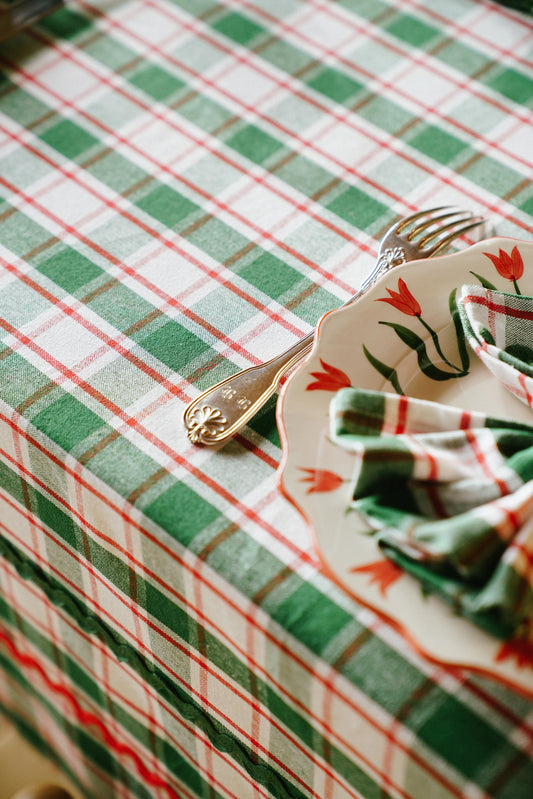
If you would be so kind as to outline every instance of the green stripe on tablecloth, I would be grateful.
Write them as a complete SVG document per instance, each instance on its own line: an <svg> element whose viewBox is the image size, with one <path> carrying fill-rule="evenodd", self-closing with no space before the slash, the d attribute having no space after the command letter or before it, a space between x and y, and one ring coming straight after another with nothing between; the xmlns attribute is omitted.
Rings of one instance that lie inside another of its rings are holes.
<svg viewBox="0 0 533 799"><path fill-rule="evenodd" d="M202 731L219 751L226 752L257 782L269 788L278 799L304 799L304 794L234 736L221 723L209 716L197 702L151 663L147 661L122 638L94 615L88 614L85 607L34 564L26 561L14 547L0 540L1 553L28 579L33 579L42 591L48 586L47 597L75 620L84 632L98 635L101 644L109 648L115 656L135 670L143 680L154 688L179 714ZM132 776L126 764L114 758L109 749L93 736L92 731L74 728L48 698L39 694L28 678L19 672L11 660L3 657L0 648L0 663L6 672L12 674L29 693L40 698L46 709L77 743L89 760L109 774L117 777L126 784L140 797L150 799L149 795ZM115 703L109 696L103 697L95 685L91 692L93 701L98 697L98 705L106 716L107 712L144 746L158 753L165 752L164 762L171 773L199 795L205 795L207 785L194 768L167 742L155 736L153 732L138 722L119 703ZM72 677L76 673L70 666L70 658L65 652L57 650L54 644L25 621L24 634L46 657L54 662L59 658L61 667ZM12 609L0 596L0 616L12 624ZM363 773L359 772L361 786L365 791L374 784ZM77 686L83 691L90 677L87 673L82 684ZM354 766L346 761L352 772Z"/></svg>
<svg viewBox="0 0 533 799"><path fill-rule="evenodd" d="M197 356L201 356L200 365L208 364L216 356L209 346L215 339L203 326L188 319L183 325L170 318L165 331L159 332L167 317L132 290L109 279L105 271L106 263L101 255L96 256L85 244L82 251L63 245L59 248L54 239L22 212L11 208L5 203L0 209L5 214L2 225L5 246L9 246L22 231L31 248L17 254L34 263L39 272L58 286L85 301L94 312L119 329L129 331L131 337L173 370L187 376L186 366ZM279 264L286 272L280 279L282 288L274 297L312 325L326 311L340 303L334 295L313 283L311 269L292 256L293 266L286 262L288 254L280 252L279 257L258 246L210 215L203 215L199 206L177 191L143 174L137 185L145 186L148 179L148 191L144 187L137 203L139 208L151 217L151 225L178 228L195 245L214 257L219 256L247 282L247 289L251 296L264 297L272 288L272 269ZM38 312L37 295L30 289L18 285L6 287L0 302L0 312L10 303L9 292L15 290L28 292L28 301L24 304ZM158 342L162 335L179 340L180 346L168 347L166 341L159 347ZM226 323L234 319L237 326L243 311L237 316L225 313ZM115 171L103 176L112 189ZM96 228L92 237L98 242L99 232ZM231 291L226 290L226 299L235 297ZM244 300L234 298L244 310ZM217 241L222 251L212 250ZM147 325L141 324L143 318L150 320ZM202 217L201 226L194 222ZM53 247L53 256L46 251Z"/></svg>
<svg viewBox="0 0 533 799"><path fill-rule="evenodd" d="M371 779L337 748L328 743L307 720L235 656L231 650L199 624L192 621L185 611L152 584L136 575L140 588L137 592L137 602L158 624L158 628L169 629L186 645L199 649L201 641L210 662L238 684L242 689L259 697L261 703L312 751L321 756L326 752L334 760L339 774L364 794L372 795L375 786ZM189 718L183 707L188 704L195 709L191 719L200 724L215 745L220 731L217 722L209 719L198 705L181 691L160 669L155 669L117 633L88 610L86 606L66 590L60 583L24 557L17 547L0 539L0 551L26 579L30 579L56 604L71 615L78 625L89 633L104 636L106 643L119 658L124 659L168 701L182 714ZM128 597L131 589L131 575L128 566L92 540L85 539L89 548L90 561L93 567ZM69 544L74 536L79 540L83 534L60 509L56 507L56 513L43 514L49 527ZM106 699L96 685L91 685L87 676L80 678L80 668L69 663L65 667L71 678L99 705L105 708ZM29 494L32 507L40 494L27 484L23 491L21 480L2 473L0 483L12 491L12 497L22 504L25 496ZM319 601L325 607L327 623L333 626L341 620L353 626L352 617L330 603L315 590L314 610L319 612ZM316 634L320 629L317 625L309 628L308 643L316 649L319 644ZM49 541L49 556L52 562L60 562L61 551L56 552ZM242 754L244 767L249 771L254 761L251 756ZM257 590L257 583L252 580L248 591ZM38 645L49 654L45 647L52 645L43 641ZM282 760L287 752L276 753ZM152 681L151 674L157 674L157 682ZM246 539L241 538L239 544L246 545ZM245 751L246 746L235 743ZM232 746L229 751L236 756Z"/></svg>
<svg viewBox="0 0 533 799"><path fill-rule="evenodd" d="M423 135L426 126L424 121L413 118L414 128L407 138L414 146L441 163L453 165L460 172L464 171L469 179L498 195L505 194L509 202L516 203L514 188L521 185L521 173L485 155L478 155L471 165L467 156L470 151L468 140L474 145L476 140L462 130L458 131L449 127L440 131L440 138L446 142L444 147L436 147L429 153ZM435 58L451 63L456 70L464 69L466 74L471 74L473 59L481 59L486 68L475 72L490 88L501 92L505 99L525 103L533 98L533 82L525 75L496 67L481 52L452 41L448 44L440 41L434 49ZM371 231L377 229L371 224L386 213L386 205L381 207L378 199L366 190L359 197L354 211L352 197L337 190L342 199L336 200L330 196L331 190L339 181L333 176L325 199L319 197L315 199L360 229ZM427 45L439 31L415 17L397 13L388 24L388 30L408 46ZM245 28L263 32L259 38L263 45L257 48L260 56L268 61L269 47L276 41L274 37L266 37L266 28L241 13L229 12L222 8L221 14L212 18L211 23L219 32L231 33L231 18L237 23L235 36L242 36ZM314 163L302 155L291 154L291 159L296 158L303 163L296 172L287 169L285 154L279 167L269 161L268 168L276 173L281 168L280 176L290 185L299 190L304 189L298 176L317 167ZM245 154L256 163L263 163L265 150L258 142L264 138L271 142L269 153L273 153L275 147L286 150L286 146L269 132L256 127L256 137L251 136ZM343 71L336 76L330 75L316 80L330 92L341 91L340 86L354 79ZM302 70L302 61L308 65L316 63L313 57L300 48L289 45L296 51L291 65L299 64L296 70ZM194 123L203 118L202 105L216 105L212 101L198 95L195 99L194 113L190 117ZM147 83L138 77L147 70L159 67L143 62L140 73L133 72L128 78L140 89L146 88ZM242 151L241 134L235 135L225 129L223 138L231 148L233 140L237 149ZM176 90L186 87L189 74L169 75L168 81L176 80ZM364 115L365 105L377 98L370 93L363 104L357 102L357 113ZM462 47L466 57L457 58L456 46ZM385 125L389 115L384 115L377 120L380 126ZM486 113L493 115L499 113L486 103ZM401 187L390 184L392 189L402 193ZM456 162L459 152L464 166ZM453 49L453 56L448 54L448 47ZM453 120L453 107L448 113ZM58 15L70 13L63 9ZM135 52L131 51L132 58L129 63L135 58ZM470 60L465 53L472 53ZM284 41L279 46L288 46ZM221 108L220 113L229 113ZM388 163L387 170L392 171Z"/></svg>
<svg viewBox="0 0 533 799"><path fill-rule="evenodd" d="M523 768L533 768L524 754L515 749L505 735L436 683L422 693L426 677L377 636L365 636L356 653L342 662L339 672L394 717L405 707L401 722L431 749L442 750L444 736L448 760L460 773L484 786L489 786L495 770L503 769L506 762L523 763ZM191 646L203 638L210 661L249 692L256 685L255 692L265 706L313 751L320 755L327 751L339 774L357 789L367 792L373 783L365 773L357 769L341 751L325 742L315 729L281 697L254 675L227 647L196 623L191 627L187 614L147 581L138 595L139 604L164 627L169 626ZM324 656L324 647L348 624L354 626L352 617L312 586L293 575L291 591L272 614L281 625L315 654ZM120 657L125 658L144 680L151 681L151 667L113 630L93 615L59 583L27 560L13 545L2 542L3 553L27 579L31 579L85 630L103 635L107 645ZM194 723L208 724L204 731L217 737L217 723L205 716L204 711L178 689L160 670L156 670L157 683L150 683L182 713L185 704L194 706ZM128 568L109 553L100 558L98 545L91 542L92 563L122 591L129 589ZM469 729L468 737L450 735L452 729ZM528 794L521 794L519 781L514 799L528 799ZM328 661L338 659L339 653L330 647ZM242 754L244 767L249 769L248 755ZM442 720L442 725L433 725L435 715ZM324 626L329 629L329 640L323 637ZM416 703L411 703L411 697L422 694ZM376 662L383 664L380 670L375 669ZM202 632L190 635L193 628ZM239 742L239 752L246 750Z"/></svg>
<svg viewBox="0 0 533 799"><path fill-rule="evenodd" d="M239 121L240 131L236 134L230 131L225 133L227 145L257 163L263 164L266 157L270 158L275 152L284 148L284 144L275 137L254 126L243 126ZM387 205L370 196L365 192L360 191L357 198L362 212L356 217L351 211L349 216L345 216L344 209L347 203L339 199L340 192L337 188L335 201L328 205L328 199L323 202L340 216L361 229L379 227L379 219L387 214ZM166 216L162 219L153 199L146 210L165 224L175 227L176 221L181 221L183 212L181 208L174 208L171 203L161 201L160 210ZM56 134L57 124L54 124L51 134L46 131L41 134L44 140L69 157L70 153L64 152L74 145L66 143L64 137ZM215 103L197 94L193 122L204 118L203 106L213 107ZM137 71L128 77L136 87L146 89L146 81L140 80ZM307 162L310 170L317 167L304 156L296 156L302 161L302 169ZM337 83L345 85L349 79L336 75ZM284 177L290 184L292 173L285 171ZM348 191L349 185L331 178L335 184L343 185ZM101 169L100 178L105 181L105 171ZM66 9L62 9L58 15L71 13ZM142 66L142 75L151 67ZM180 87L186 84L180 79L176 78ZM326 79L331 84L332 78L330 74ZM292 187L299 189L297 181ZM314 285L310 283L309 288L315 289ZM345 197L351 203L353 198ZM143 208L144 199L139 204ZM281 160L285 163L285 154ZM234 117L236 123L238 118Z"/></svg>
<svg viewBox="0 0 533 799"><path fill-rule="evenodd" d="M233 41L254 48L254 41L260 39L262 45L272 47L273 43L279 48L276 65L293 74L304 66L317 63L311 54L307 54L302 46L296 46L280 40L269 32L267 22L260 21L261 15L254 19L243 12L234 12L210 2L207 7L210 12L205 18L213 28ZM427 48L434 39L442 36L437 24L428 22L424 14L417 17L414 11L408 14L382 2L352 2L348 0L343 4L358 18L376 20L388 12L389 20L383 28L409 46ZM94 24L92 19L69 9L63 9L41 21L40 25L59 38L68 38L86 36L88 29L94 34ZM500 0L501 4L533 14L533 5L530 0ZM112 57L113 47L104 47L101 58L113 58L108 63L112 68L120 70L120 63L128 63L130 59L125 56L117 63L116 54ZM194 16L199 16L207 10L199 6L191 7L190 3L183 1L175 4ZM488 57L484 55L485 63L491 64L492 74L505 75L508 70L490 62ZM482 57L482 51L459 43L462 48ZM453 62L456 69L461 70L465 61ZM124 44L118 41L117 50L127 52ZM90 43L83 48L90 53L94 43ZM274 59L274 50L268 50L270 57ZM279 50L285 50L283 59L279 55ZM442 57L439 48L436 54L437 59ZM525 78L517 73L518 82ZM104 41L109 42L111 37L107 35ZM262 46L259 52L265 58ZM485 76L481 74L478 79L484 80ZM529 89L526 96L532 97Z"/></svg>
<svg viewBox="0 0 533 799"><path fill-rule="evenodd" d="M521 177L517 172L487 156L476 158L472 164L465 163L466 175L475 182L496 193L506 193L510 202L513 202L514 187L520 185ZM337 190L338 199L331 199L329 193L323 203L352 223L364 229L368 227L375 217L383 215L384 209L376 204L376 199L364 193L354 198ZM439 147L436 154L434 150L428 151L428 141L433 138L422 135L427 126L423 122L413 128L411 139L415 146L421 147L423 152L437 158L442 163L448 163L450 157L456 158L458 152L467 153L466 143L460 136L453 134L448 130L442 130L439 135L446 144ZM283 159L282 173L284 180L300 190L301 175L316 169L316 165L301 155L293 156L302 162L301 168L293 172L287 168L286 159ZM213 105L212 101L197 96L195 110L191 117L193 121L203 119L202 106L204 102ZM521 81L520 99L527 96L525 77ZM268 136L270 141L276 141L270 133L257 129L257 137ZM102 170L100 176L104 180L106 174L113 175L117 174L117 170ZM231 144L234 134L225 132L226 142ZM259 162L262 162L262 148L257 149ZM516 86L518 78L516 76L508 85ZM364 108L358 107L358 113L364 113ZM520 204L524 203L520 194ZM142 70L150 68L143 65ZM252 146L247 152L254 151ZM358 200L354 206L353 199ZM325 309L322 303L320 310ZM135 72L131 79L135 80ZM46 138L46 130L42 135ZM334 303L326 303L332 307ZM449 157L444 156L447 151Z"/></svg>
<svg viewBox="0 0 533 799"><path fill-rule="evenodd" d="M379 0L347 0L338 6L353 12L355 21L373 20L372 40L361 46L358 36L342 53L353 63L322 64L299 40L297 29L287 43L272 35L274 21L249 7L235 11L210 1L183 0L174 4L196 17L203 14L202 43L186 34L174 53L179 64L135 50L134 37L105 33L81 10L66 9L47 19L37 28L79 45L84 59L105 79L109 76L130 98L101 83L97 98L61 113L40 101L46 90L17 87L5 80L0 88L2 110L12 124L27 126L22 138L52 161L48 165L25 149L0 163L0 174L14 186L28 192L58 164L120 203L133 220L116 214L112 222L91 227L88 237L123 263L162 233L216 270L221 263L230 270L226 286L214 286L190 309L227 336L254 316L256 304L279 303L310 324L337 301L333 290L317 289L309 260L320 265L335 257L359 230L376 235L389 221L387 188L407 203L420 194L409 193L442 166L466 181L473 197L479 188L513 204L525 216L531 213L532 188L494 147L491 156L479 149L478 137L505 124L507 110L532 101L530 76L479 50L447 38L422 7L405 11ZM376 636L361 630L335 590L327 597L319 584L309 585L223 515L230 502L190 474L181 485L107 425L112 413L81 390L53 389L45 376L15 353L0 358L0 385L9 404L102 479L108 480L109 459L129 465L111 486L195 554L273 618L275 635L282 628L320 661L338 665L338 672L365 694L364 702L393 714L433 751L444 751L453 767L490 792L518 799L533 782L523 754L502 740L508 734L465 706L473 700L466 690L462 700L427 682L419 670ZM133 353L164 376L181 375L202 388L235 368L217 353L217 337L176 310L164 314L139 294L110 278L105 257L69 235L69 248L56 240L56 226L2 204L2 243L36 268L27 272L61 300L72 293L98 317L129 337ZM234 679L321 757L328 746L306 719L240 661L154 587L92 542L88 551L93 566L130 597L132 590L141 607ZM280 237L282 246L258 246L256 234L237 232L230 212L223 222L203 210L209 199L223 197L253 169L267 187L274 186L304 202L311 197L327 226L304 214L304 225ZM109 150L109 135L136 126L157 101L179 130L193 131L199 142L212 135L209 144L221 157L200 146L183 170L154 179L125 141L120 155ZM279 68L292 86L275 97L264 116L254 113L241 120L231 100L204 98L198 91L202 77L219 68L236 45L254 49L250 57L268 71ZM410 100L384 98L372 78L387 82L407 53L420 64L433 63L458 79L476 83L476 98L460 90L446 104L446 118L428 122L422 108L418 117ZM318 107L352 120L358 129L397 141L376 167L347 175L303 144L323 117ZM89 377L91 385L125 410L150 392L156 381L122 359ZM50 311L51 304L18 282L0 293L3 314L18 326ZM25 485L31 507L66 545L79 548L87 538L53 502ZM381 789L333 748L329 756L339 773L368 796L381 795ZM252 483L221 475L213 457L205 457L200 470L245 504ZM55 491L65 490L64 475L31 453L35 474L53 476ZM79 668L70 667L73 681L103 701ZM277 4L276 17L291 20L295 4ZM2 476L23 503L26 494L11 474ZM56 424L58 412L68 421L79 415L80 426ZM406 782L416 767L406 754ZM251 297L250 303L231 291L231 284ZM176 519L176 503L187 510L186 518ZM143 540L143 563L148 564L148 542ZM47 541L51 557L60 548ZM271 467L264 466L260 476L271 476Z"/></svg>
<svg viewBox="0 0 533 799"><path fill-rule="evenodd" d="M42 737L37 726L10 708L0 702L0 714L4 715L18 731L35 749L41 755L58 766L73 785L88 799L102 799L95 792L87 793L87 788L79 780L68 761ZM0 656L5 665L7 673L11 673L12 677L17 679L18 683L23 683L22 676L14 667L12 661L5 659Z"/></svg>
<svg viewBox="0 0 533 799"><path fill-rule="evenodd" d="M108 744L94 737L85 724L78 726L68 721L58 708L56 698L38 690L25 670L19 669L13 660L4 656L0 647L0 664L4 673L10 675L11 679L29 696L40 705L41 712L45 713L50 720L63 730L64 734L79 748L86 760L94 766L95 770L119 785L124 786L139 799L153 799L153 792L142 784L134 775L129 763L124 757L115 757L109 749ZM98 799L109 792L109 782L102 777L100 781L91 770L91 776L96 785L89 795ZM203 782L194 774L193 784L189 786L180 771L178 779L189 788L201 787ZM28 638L37 646L40 636L35 631L25 628ZM30 725L26 723L19 729L24 736ZM64 768L62 760L51 754L60 767ZM86 781L80 788L86 797ZM45 744L44 751L40 750L42 754L48 754L48 748ZM118 708L111 705L111 712L116 713ZM33 743L37 740L33 736L28 739ZM129 721L135 728L135 722L130 717ZM190 766L184 761L189 772ZM66 773L70 776L67 764Z"/></svg>
<svg viewBox="0 0 533 799"><path fill-rule="evenodd" d="M95 738L83 727L76 726L68 720L58 705L56 697L50 697L38 689L27 668L21 668L9 654L4 652L0 643L0 663L4 672L23 690L26 695L37 699L43 710L64 733L67 737L76 742L86 756L100 772L121 781L126 780L126 783L140 799L150 799L145 790L133 779L129 779L130 775L126 765L115 759L107 746ZM33 627L24 622L24 634L35 646L39 648L44 656L54 662L59 653L48 639L39 634ZM0 599L0 616L5 622L12 623L12 609ZM104 780L102 786L107 787Z"/></svg>
<svg viewBox="0 0 533 799"><path fill-rule="evenodd" d="M453 40L444 38L438 27L411 14L393 11L393 6L388 6L392 19L382 28L406 45L417 48L427 48L438 59L471 77L476 73L477 80L486 80L488 85L509 99L525 103L533 97L533 81L523 73L498 67L482 51ZM318 66L314 56L306 52L303 45L296 46L271 36L265 45L265 39L252 48L260 57L285 71L298 76L312 87L333 99L351 106L354 94L364 87L356 68L357 79L348 73L349 65L343 63L341 71ZM267 28L262 28L253 20L240 13L229 12L212 24L218 30L223 30L229 38L233 38L230 21L235 20L239 27L248 25L257 31L266 32ZM358 3L351 8L356 14L366 16L363 3ZM306 71L319 69L321 73L308 80ZM377 17L382 13L374 3L373 10ZM280 58L275 47L281 48L284 56ZM388 120L385 114L381 121L381 126ZM361 110L358 102L355 108L359 114Z"/></svg>

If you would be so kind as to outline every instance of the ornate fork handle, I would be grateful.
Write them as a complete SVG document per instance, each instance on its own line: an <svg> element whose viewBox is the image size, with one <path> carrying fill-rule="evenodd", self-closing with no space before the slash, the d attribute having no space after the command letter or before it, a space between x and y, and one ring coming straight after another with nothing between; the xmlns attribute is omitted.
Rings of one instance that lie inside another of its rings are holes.
<svg viewBox="0 0 533 799"><path fill-rule="evenodd" d="M261 364L247 368L231 376L205 391L185 409L183 419L188 437L195 444L211 445L224 442L230 438L255 415L270 397L274 394L283 374L310 352L316 331L312 331L281 354ZM345 305L355 301L385 272L391 268L406 261L405 253L399 246L384 252L357 292Z"/></svg>
<svg viewBox="0 0 533 799"><path fill-rule="evenodd" d="M299 341L288 350L264 363L244 369L204 392L184 412L184 423L189 438L193 443L209 445L225 441L250 420L274 393L282 375L310 351L313 342L314 332Z"/></svg>

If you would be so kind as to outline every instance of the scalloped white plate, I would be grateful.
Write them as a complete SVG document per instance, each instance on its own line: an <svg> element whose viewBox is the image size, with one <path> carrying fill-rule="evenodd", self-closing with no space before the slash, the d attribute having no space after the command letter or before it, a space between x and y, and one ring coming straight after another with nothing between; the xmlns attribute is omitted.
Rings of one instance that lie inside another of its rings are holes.
<svg viewBox="0 0 533 799"><path fill-rule="evenodd" d="M533 423L533 412L501 386L470 350L470 369L465 377L434 381L421 371L415 354L386 323L400 324L423 338L430 361L444 371L454 371L439 355L427 325L437 334L442 355L452 364L460 364L457 339L449 308L449 293L466 283L479 284L478 274L502 291L514 292L513 281L500 273L486 252L497 256L501 250L509 254L516 245L526 267L518 282L521 293L533 295L533 243L495 237L451 255L410 262L387 273L357 302L326 314L319 324L312 353L286 383L278 401L277 416L283 444L283 457L279 472L281 490L310 524L324 571L348 593L392 622L427 658L442 664L473 669L496 678L533 698L533 639L501 642L456 615L440 598L423 596L418 582L385 559L356 513L345 513L350 501L350 487L355 457L329 441L329 405L335 390L346 384L374 390L393 391L392 385L376 367L377 361L394 369L403 393ZM406 307L376 301L398 291L400 278L414 297ZM411 301L420 305L420 317L408 313ZM364 346L374 362L365 354Z"/></svg>

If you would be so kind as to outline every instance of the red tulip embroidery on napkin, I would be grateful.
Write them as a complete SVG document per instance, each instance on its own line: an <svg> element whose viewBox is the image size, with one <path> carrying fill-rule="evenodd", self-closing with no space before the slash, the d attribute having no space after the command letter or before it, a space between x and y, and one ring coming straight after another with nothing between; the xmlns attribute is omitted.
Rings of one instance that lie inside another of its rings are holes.
<svg viewBox="0 0 533 799"><path fill-rule="evenodd" d="M324 371L311 373L311 377L315 378L315 381L310 383L306 388L307 391L317 390L330 391L335 392L342 388L351 387L351 382L346 373L320 359L321 365Z"/></svg>

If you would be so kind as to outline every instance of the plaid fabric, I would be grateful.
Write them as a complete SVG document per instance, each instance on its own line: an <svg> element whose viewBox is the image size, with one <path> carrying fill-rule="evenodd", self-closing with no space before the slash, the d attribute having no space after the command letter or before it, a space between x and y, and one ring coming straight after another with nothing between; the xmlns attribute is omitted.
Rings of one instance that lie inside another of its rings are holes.
<svg viewBox="0 0 533 799"><path fill-rule="evenodd" d="M1 46L0 55L0 706L36 745L60 761L84 797L315 799L530 799L533 780L531 702L472 673L440 668L420 658L390 627L353 602L322 574L306 524L278 493L275 473L282 455L272 406L220 452L191 446L179 421L185 405L209 384L276 353L310 330L323 313L351 295L375 259L379 237L397 215L452 202L489 216L501 236L529 237L533 217L531 19L485 0L309 0L135 0L73 3Z"/></svg>
<svg viewBox="0 0 533 799"><path fill-rule="evenodd" d="M338 392L331 404L331 432L333 441L357 454L353 491L353 508L367 518L385 553L422 581L425 588L436 592L462 614L506 639L518 628L533 621L533 427L437 403L393 394L346 388Z"/></svg>
<svg viewBox="0 0 533 799"><path fill-rule="evenodd" d="M528 14L533 14L533 3L529 0L497 0L503 5L509 7Z"/></svg>
<svg viewBox="0 0 533 799"><path fill-rule="evenodd" d="M461 291L458 306L464 329L469 343L489 370L516 396L523 402L533 408L533 349L529 344L533 339L533 301L531 297L508 294L477 286L464 286Z"/></svg>

